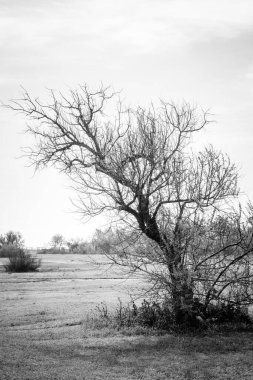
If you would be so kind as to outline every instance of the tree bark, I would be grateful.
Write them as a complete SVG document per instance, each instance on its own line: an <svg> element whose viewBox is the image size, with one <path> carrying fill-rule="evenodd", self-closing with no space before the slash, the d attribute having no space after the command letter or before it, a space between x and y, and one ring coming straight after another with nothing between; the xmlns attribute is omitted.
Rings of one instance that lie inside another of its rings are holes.
<svg viewBox="0 0 253 380"><path fill-rule="evenodd" d="M186 278L182 270L182 273L177 274L177 278L174 277L173 274L171 275L172 279L171 284L172 282L172 305L174 317L177 324L182 324L191 323L193 318L193 291L192 284L188 282L188 278Z"/></svg>

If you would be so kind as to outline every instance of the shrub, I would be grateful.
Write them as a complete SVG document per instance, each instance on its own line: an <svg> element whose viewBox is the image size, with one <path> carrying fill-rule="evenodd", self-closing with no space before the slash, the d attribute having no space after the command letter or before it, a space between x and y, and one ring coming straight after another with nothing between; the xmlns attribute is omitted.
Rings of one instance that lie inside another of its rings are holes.
<svg viewBox="0 0 253 380"><path fill-rule="evenodd" d="M24 272L37 271L41 264L41 260L34 257L30 254L26 253L23 249L19 248L17 248L11 252L8 257L9 261L8 263L4 265L5 270L8 272Z"/></svg>
<svg viewBox="0 0 253 380"><path fill-rule="evenodd" d="M11 244L4 244L0 249L0 257L10 258L8 257L12 256L15 256L20 250L21 249L16 246Z"/></svg>
<svg viewBox="0 0 253 380"><path fill-rule="evenodd" d="M211 304L207 309L205 315L206 321L210 323L221 324L227 323L233 324L244 323L249 324L252 322L251 319L248 314L247 308L244 308L239 305L230 303L219 303L215 305Z"/></svg>
<svg viewBox="0 0 253 380"><path fill-rule="evenodd" d="M106 304L102 303L96 307L96 311L93 316L90 320L92 323L92 327L98 328L109 327L118 329L125 328L141 327L145 329L168 330L172 327L173 323L172 315L170 309L165 305L160 305L154 302L149 302L143 299L142 305L138 307L134 302L125 306L122 303L120 299L117 306L114 310L110 312Z"/></svg>
<svg viewBox="0 0 253 380"><path fill-rule="evenodd" d="M173 316L171 310L166 303L162 304L155 302L149 302L144 299L141 305L138 309L135 305L135 310L136 316L135 318L138 325L145 327L153 328L155 329L170 330L173 324Z"/></svg>
<svg viewBox="0 0 253 380"><path fill-rule="evenodd" d="M113 311L109 311L107 305L103 303L96 307L96 311L89 320L90 328L96 329L111 328L122 331L128 329L134 331L139 328L143 331L170 332L190 332L206 330L212 331L221 330L219 331L233 330L237 331L246 329L251 331L253 328L253 323L246 310L239 308L235 305L227 304L222 304L210 305L207 310L203 313L196 309L183 324L176 324L171 308L168 302L161 303L151 302L144 300L139 307L134 303L124 306L120 300L117 306Z"/></svg>

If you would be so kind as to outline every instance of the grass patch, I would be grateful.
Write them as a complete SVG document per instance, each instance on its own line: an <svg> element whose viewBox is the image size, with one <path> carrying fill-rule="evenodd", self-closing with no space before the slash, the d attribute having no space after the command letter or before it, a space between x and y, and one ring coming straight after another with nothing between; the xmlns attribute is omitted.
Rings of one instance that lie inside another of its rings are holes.
<svg viewBox="0 0 253 380"><path fill-rule="evenodd" d="M93 338L79 340L59 338L53 341L48 338L44 340L32 341L17 344L17 336L6 339L5 347L13 355L6 355L4 371L10 375L2 378L29 379L39 380L44 379L59 379L63 380L76 379L99 380L105 379L116 380L159 380L192 379L196 380L221 379L238 379L242 380L251 378L252 365L253 335L236 333L228 336L217 335L201 337L197 336L179 336L168 334L164 336L113 337Z"/></svg>

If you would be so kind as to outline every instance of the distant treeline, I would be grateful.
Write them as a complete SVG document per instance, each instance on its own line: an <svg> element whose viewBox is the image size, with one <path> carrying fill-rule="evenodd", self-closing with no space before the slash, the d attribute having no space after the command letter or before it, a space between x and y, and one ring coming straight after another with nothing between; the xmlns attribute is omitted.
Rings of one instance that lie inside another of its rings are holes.
<svg viewBox="0 0 253 380"><path fill-rule="evenodd" d="M109 249L116 242L117 238L116 232L114 232L110 229L103 231L97 229L95 232L91 241L86 241L79 239L73 239L69 241L65 240L63 236L59 234L54 235L50 243L51 247L47 248L43 247L33 248L26 249L31 253L36 254L92 254L102 253Z"/></svg>
<svg viewBox="0 0 253 380"><path fill-rule="evenodd" d="M81 239L74 239L67 241L63 236L59 234L55 234L52 238L49 244L49 248L43 247L26 247L23 240L22 235L18 232L9 231L3 235L0 235L0 257L9 257L12 251L18 248L24 249L27 253L32 254L92 254L101 253L107 249L112 243L112 241L115 241L115 235L110 228L109 230L106 231L96 230L93 237L90 241L85 241Z"/></svg>

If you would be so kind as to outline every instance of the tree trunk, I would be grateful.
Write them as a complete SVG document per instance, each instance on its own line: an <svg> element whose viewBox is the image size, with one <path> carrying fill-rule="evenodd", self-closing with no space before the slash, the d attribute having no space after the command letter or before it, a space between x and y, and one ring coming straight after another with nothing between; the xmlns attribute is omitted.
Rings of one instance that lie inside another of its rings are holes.
<svg viewBox="0 0 253 380"><path fill-rule="evenodd" d="M193 311L193 289L192 282L189 278L187 271L183 270L174 270L171 272L172 294L172 305L176 324L191 324L194 318Z"/></svg>
<svg viewBox="0 0 253 380"><path fill-rule="evenodd" d="M170 244L165 234L162 237L155 219L149 218L148 220L147 227L145 227L145 222L141 223L142 218L139 221L139 226L146 236L157 243L164 252L171 278L172 307L176 323L181 324L190 324L194 321L193 306L193 284L188 272L182 263L182 257L180 253L180 242L175 249L176 244ZM179 232L177 233L180 239Z"/></svg>

